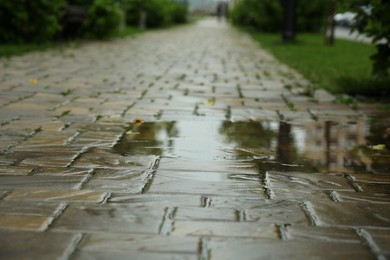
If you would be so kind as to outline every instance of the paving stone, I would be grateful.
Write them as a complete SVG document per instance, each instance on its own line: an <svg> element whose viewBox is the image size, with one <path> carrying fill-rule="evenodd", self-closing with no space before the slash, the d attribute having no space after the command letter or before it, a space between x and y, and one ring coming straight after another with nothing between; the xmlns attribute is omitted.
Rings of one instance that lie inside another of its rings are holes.
<svg viewBox="0 0 390 260"><path fill-rule="evenodd" d="M366 175L360 174L359 175L355 174L357 175L352 175L352 177L357 184L363 191L373 193L379 193L386 194L390 195L390 176L386 175L374 175L364 174Z"/></svg>
<svg viewBox="0 0 390 260"><path fill-rule="evenodd" d="M55 233L47 232L43 233L39 232L19 231L10 231L0 230L0 254L3 259L48 259L46 260L67 258L71 252L74 243L82 237L78 234L64 233Z"/></svg>
<svg viewBox="0 0 390 260"><path fill-rule="evenodd" d="M78 247L78 251L82 251L84 253L91 252L126 252L130 251L147 252L172 253L179 254L198 254L199 239L194 237L178 237L154 235L136 234L105 233L103 234L97 233L95 234L87 234L82 243Z"/></svg>
<svg viewBox="0 0 390 260"><path fill-rule="evenodd" d="M261 185L256 183L250 183L226 181L211 182L201 181L193 181L189 182L187 181L165 180L157 179L153 181L153 182L148 192L155 193L169 193L192 194L199 194L200 189L202 195L213 195L236 196L256 196L254 195L263 196L263 191Z"/></svg>
<svg viewBox="0 0 390 260"><path fill-rule="evenodd" d="M278 229L274 224L268 225L259 225L258 223L240 222L233 222L213 221L174 221L172 236L186 236L209 237L249 237L260 238L258 237L267 238L279 238L279 233Z"/></svg>
<svg viewBox="0 0 390 260"><path fill-rule="evenodd" d="M44 231L49 225L53 220L53 218L51 217L29 216L18 216L4 215L0 215L0 228L5 229L25 230Z"/></svg>
<svg viewBox="0 0 390 260"><path fill-rule="evenodd" d="M109 150L106 150L94 148L89 151L81 156L81 158L76 161L73 166L83 168L123 168L135 170L144 170L148 169L151 165L158 157L150 155L148 156L128 156L124 155L116 154Z"/></svg>
<svg viewBox="0 0 390 260"><path fill-rule="evenodd" d="M86 177L88 175L93 171L93 169L75 168L54 167L53 167L38 167L34 169L33 174L34 175L41 176L39 175L46 176L70 176L74 175L76 176L78 175Z"/></svg>
<svg viewBox="0 0 390 260"><path fill-rule="evenodd" d="M378 248L382 254L386 254L389 255L390 253L390 230L387 226L386 229L379 229L369 228L365 229L371 237L375 244Z"/></svg>
<svg viewBox="0 0 390 260"><path fill-rule="evenodd" d="M258 206L245 210L246 221L254 221L263 224L267 223L282 224L308 224L308 220L297 202L289 201L274 201Z"/></svg>
<svg viewBox="0 0 390 260"><path fill-rule="evenodd" d="M261 194L262 195L246 196L218 196L214 195L210 196L203 196L202 199L202 204L204 207L223 208L234 208L238 210L242 210L252 208L263 205L269 203L273 203L269 200L264 199L265 195Z"/></svg>
<svg viewBox="0 0 390 260"><path fill-rule="evenodd" d="M155 206L178 207L198 207L202 206L206 203L203 197L199 195L175 194L142 194L136 195L129 193L112 193L111 197L108 199L109 204L118 203L126 205L140 206L151 207Z"/></svg>
<svg viewBox="0 0 390 260"><path fill-rule="evenodd" d="M316 201L311 203L311 205L317 225L322 226L369 227L386 227L390 225L390 214L387 204L381 204L362 202L340 202L338 203L334 202Z"/></svg>
<svg viewBox="0 0 390 260"><path fill-rule="evenodd" d="M315 240L320 241L325 241L339 243L361 243L361 239L357 234L355 229L350 228L346 228L326 227L328 228L320 227L305 226L301 225L297 226L292 225L288 225L285 229L285 236L290 240L298 240L311 241Z"/></svg>
<svg viewBox="0 0 390 260"><path fill-rule="evenodd" d="M117 170L113 170L99 169L94 172L93 177L83 186L85 189L89 189L102 191L115 192L122 192L131 193L135 194L140 193L146 184L150 173L149 171L135 170L127 170L123 169Z"/></svg>
<svg viewBox="0 0 390 260"><path fill-rule="evenodd" d="M171 158L167 157L163 157L161 161L159 166L159 170L164 171L200 171L205 173L210 172L224 172L233 174L240 173L244 173L248 174L252 173L258 175L258 171L257 166L255 162L245 161L242 162L238 161L227 161L223 163L212 161L198 161L196 164L192 161L187 161L180 158ZM202 170L199 169L199 165L202 165Z"/></svg>
<svg viewBox="0 0 390 260"><path fill-rule="evenodd" d="M104 205L100 206L86 206L70 205L61 216L61 217L57 219L52 228L57 231L86 231L91 232L95 231L108 232L128 232L154 234L158 234L160 225L161 225L164 213L164 208L160 207L149 208L132 206L125 206L121 205L111 206Z"/></svg>
<svg viewBox="0 0 390 260"><path fill-rule="evenodd" d="M184 207L180 207L175 214L175 220L201 221L238 221L240 217L239 215L240 213L238 210L226 208L196 208Z"/></svg>
<svg viewBox="0 0 390 260"><path fill-rule="evenodd" d="M15 190L8 194L5 200L10 201L26 201L49 202L83 202L88 203L95 202L95 203L102 202L106 198L107 194L106 192L102 192L90 190L61 190L27 189L22 190Z"/></svg>
<svg viewBox="0 0 390 260"><path fill-rule="evenodd" d="M367 247L361 244L349 243L341 243L318 241L314 240L303 243L296 241L284 241L272 239L251 239L253 240L235 239L226 240L219 238L212 238L208 244L208 248L210 251L209 256L213 259L338 259L342 260L347 259L375 259Z"/></svg>
<svg viewBox="0 0 390 260"><path fill-rule="evenodd" d="M329 174L309 174L294 172L274 172L273 171L266 173L269 180L271 188L292 190L292 191L301 189L314 190L346 190L353 191L353 189L342 176L335 175Z"/></svg>
<svg viewBox="0 0 390 260"><path fill-rule="evenodd" d="M183 260L195 260L199 259L198 254L185 254L175 253L147 252L138 251L130 250L125 251L117 251L109 252L95 251L91 252L89 251L85 252L83 251L77 252L73 255L74 259L81 259L85 260L94 259L111 259L115 260L128 259L128 258L136 260L155 260L153 259L170 260L174 259Z"/></svg>
<svg viewBox="0 0 390 260"><path fill-rule="evenodd" d="M0 176L0 188L13 189L25 189L38 188L47 189L78 189L84 180L84 176L75 175L71 176L42 176L38 175L26 176L6 176L8 175Z"/></svg>
<svg viewBox="0 0 390 260"><path fill-rule="evenodd" d="M13 176L16 175L23 175L25 176L31 174L34 169L33 167L29 167L11 166L0 166L0 175L9 175Z"/></svg>
<svg viewBox="0 0 390 260"><path fill-rule="evenodd" d="M4 201L0 201L0 228L3 229L26 230L44 231L53 220L53 214L63 207L61 204L45 203L33 203Z"/></svg>
<svg viewBox="0 0 390 260"><path fill-rule="evenodd" d="M284 200L291 200L300 201L308 199L312 200L310 201L317 200L323 200L328 201L331 199L330 198L326 191L321 190L303 189L286 189L282 188L280 189L276 189L272 188L271 191L270 195L273 199Z"/></svg>
<svg viewBox="0 0 390 260"><path fill-rule="evenodd" d="M362 202L377 203L381 203L390 204L390 194L382 193L374 192L376 193L362 192L356 192L342 191L339 191L335 192L337 199L341 201L351 201Z"/></svg>

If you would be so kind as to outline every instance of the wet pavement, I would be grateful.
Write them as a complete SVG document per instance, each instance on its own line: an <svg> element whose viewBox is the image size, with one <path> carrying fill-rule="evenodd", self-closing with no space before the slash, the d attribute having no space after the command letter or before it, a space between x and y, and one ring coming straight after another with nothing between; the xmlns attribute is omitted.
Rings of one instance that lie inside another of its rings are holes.
<svg viewBox="0 0 390 260"><path fill-rule="evenodd" d="M210 20L203 20L195 24L142 34L129 39L86 44L0 60L0 145L0 257L6 259L313 259L390 259L390 115L377 106L364 104L352 107L334 102L334 97L323 91L310 92L311 84L293 70L278 62L248 37L225 24Z"/></svg>

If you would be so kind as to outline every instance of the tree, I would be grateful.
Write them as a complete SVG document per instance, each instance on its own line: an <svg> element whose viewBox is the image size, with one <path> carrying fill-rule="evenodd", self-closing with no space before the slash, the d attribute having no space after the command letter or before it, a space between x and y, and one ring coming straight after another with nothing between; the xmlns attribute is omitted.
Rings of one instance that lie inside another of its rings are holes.
<svg viewBox="0 0 390 260"><path fill-rule="evenodd" d="M375 54L370 57L372 59L373 63L372 73L375 78L381 79L389 77L390 59L390 0L344 0L349 6L355 8L357 14L355 22L353 26L353 30L356 30L361 33L365 34L373 39L372 41L376 46L377 50Z"/></svg>

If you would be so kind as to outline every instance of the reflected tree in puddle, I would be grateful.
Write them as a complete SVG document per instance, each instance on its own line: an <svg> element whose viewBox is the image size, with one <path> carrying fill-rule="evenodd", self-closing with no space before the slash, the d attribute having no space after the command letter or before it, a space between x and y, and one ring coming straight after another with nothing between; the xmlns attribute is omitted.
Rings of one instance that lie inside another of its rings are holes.
<svg viewBox="0 0 390 260"><path fill-rule="evenodd" d="M120 141L114 147L114 152L116 153L130 155L162 155L166 149L173 146L171 136L178 136L178 130L175 125L175 122L161 122L159 123L143 123L139 125L132 124L126 133Z"/></svg>

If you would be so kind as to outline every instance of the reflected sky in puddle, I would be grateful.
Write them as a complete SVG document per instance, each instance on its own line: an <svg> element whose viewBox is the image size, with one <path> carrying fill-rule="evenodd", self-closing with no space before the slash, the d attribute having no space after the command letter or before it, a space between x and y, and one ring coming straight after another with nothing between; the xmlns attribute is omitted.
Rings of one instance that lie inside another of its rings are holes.
<svg viewBox="0 0 390 260"><path fill-rule="evenodd" d="M322 172L365 172L388 173L390 168L389 141L389 128L379 121L371 120L364 120L357 122L311 122L304 125L294 125L283 122L234 122L226 121L222 122L204 121L154 122L146 122L140 125L132 125L126 135L114 148L114 152L126 155L159 155L163 157L176 158L181 160L198 162L203 161L219 161L256 162L260 171L276 170L281 171Z"/></svg>

